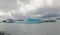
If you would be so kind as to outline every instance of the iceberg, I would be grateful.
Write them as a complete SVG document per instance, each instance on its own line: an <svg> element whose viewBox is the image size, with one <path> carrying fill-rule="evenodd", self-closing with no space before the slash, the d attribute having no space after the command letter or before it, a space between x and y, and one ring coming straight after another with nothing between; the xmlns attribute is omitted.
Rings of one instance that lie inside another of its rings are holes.
<svg viewBox="0 0 60 35"><path fill-rule="evenodd" d="M43 20L36 18L27 18L26 21L28 23L43 23Z"/></svg>
<svg viewBox="0 0 60 35"><path fill-rule="evenodd" d="M3 20L2 22L7 23L14 23L16 21L12 19L5 19L7 20Z"/></svg>
<svg viewBox="0 0 60 35"><path fill-rule="evenodd" d="M52 17L51 18L45 19L44 22L56 22L56 18Z"/></svg>

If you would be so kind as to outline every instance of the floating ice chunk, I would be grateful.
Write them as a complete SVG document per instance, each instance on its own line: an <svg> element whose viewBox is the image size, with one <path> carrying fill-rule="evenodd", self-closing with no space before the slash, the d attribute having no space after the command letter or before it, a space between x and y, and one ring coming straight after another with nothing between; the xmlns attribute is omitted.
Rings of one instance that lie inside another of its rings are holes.
<svg viewBox="0 0 60 35"><path fill-rule="evenodd" d="M2 22L7 23L14 23L16 21L12 19L5 19L7 20L3 20Z"/></svg>
<svg viewBox="0 0 60 35"><path fill-rule="evenodd" d="M43 23L43 20L35 18L27 18L26 21L28 23Z"/></svg>
<svg viewBox="0 0 60 35"><path fill-rule="evenodd" d="M52 18L45 19L44 22L56 22L56 18L52 17Z"/></svg>

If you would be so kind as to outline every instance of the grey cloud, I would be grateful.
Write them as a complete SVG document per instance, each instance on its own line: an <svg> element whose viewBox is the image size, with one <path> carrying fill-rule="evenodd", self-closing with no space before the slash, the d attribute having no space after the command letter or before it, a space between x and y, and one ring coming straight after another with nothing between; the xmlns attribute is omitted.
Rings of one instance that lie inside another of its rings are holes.
<svg viewBox="0 0 60 35"><path fill-rule="evenodd" d="M29 2L33 0L18 0L21 2L25 4L31 3Z"/></svg>
<svg viewBox="0 0 60 35"><path fill-rule="evenodd" d="M59 10L60 12L60 7L59 3L60 1L59 0L57 1L53 0L53 4L50 8L48 5L44 5L46 6L41 8L40 7L33 10L27 11L26 15L29 17L31 15L32 16L33 15L37 15L38 14L43 15L41 17L43 18L48 17L52 17L59 16L60 14ZM12 10L15 10L16 13L14 14L16 15L12 14L13 17L19 18L22 17L20 18L24 17L24 15L20 13L22 12L18 11L19 7L21 7L17 4L17 0L0 0L0 10L3 10L4 12L8 12ZM23 4L27 4L31 2L33 0L18 0ZM38 1L39 0L37 0L37 1Z"/></svg>
<svg viewBox="0 0 60 35"><path fill-rule="evenodd" d="M16 9L14 10L18 9L17 1L15 0L0 0L0 9L4 11L8 11L7 12L11 10L12 9Z"/></svg>
<svg viewBox="0 0 60 35"><path fill-rule="evenodd" d="M44 8L39 8L30 12L30 13L27 14L30 15L35 15L40 14L41 15L42 13L42 16L38 18L47 18L60 16L60 12L59 14L60 10L58 9L54 9L47 7L42 7Z"/></svg>
<svg viewBox="0 0 60 35"><path fill-rule="evenodd" d="M60 11L59 9L56 9L48 8L46 10L46 8L41 10L44 10L41 12L45 12L41 14L43 14L42 18L44 18L55 17L60 16L59 10Z"/></svg>
<svg viewBox="0 0 60 35"><path fill-rule="evenodd" d="M13 9L14 10L18 10L20 6L17 4L17 1L19 0L0 0L0 9L8 12L9 11ZM30 0L20 0L21 3L25 4L26 2L26 4L30 2Z"/></svg>

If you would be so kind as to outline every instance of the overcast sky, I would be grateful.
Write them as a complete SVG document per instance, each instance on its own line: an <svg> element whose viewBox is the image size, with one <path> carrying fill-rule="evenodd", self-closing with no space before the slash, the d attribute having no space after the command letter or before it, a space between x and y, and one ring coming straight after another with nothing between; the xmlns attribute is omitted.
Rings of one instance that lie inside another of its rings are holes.
<svg viewBox="0 0 60 35"><path fill-rule="evenodd" d="M22 18L27 17L39 17L40 19L40 17L44 18L51 17L55 17L60 16L60 0L0 0L0 14L1 18L3 16L5 16L3 17L8 16L12 18L21 18L24 17Z"/></svg>

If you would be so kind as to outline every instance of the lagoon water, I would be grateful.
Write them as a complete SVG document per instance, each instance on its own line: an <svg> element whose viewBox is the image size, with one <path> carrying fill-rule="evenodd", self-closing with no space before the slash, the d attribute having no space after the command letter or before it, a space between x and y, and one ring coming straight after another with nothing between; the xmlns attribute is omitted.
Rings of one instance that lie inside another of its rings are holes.
<svg viewBox="0 0 60 35"><path fill-rule="evenodd" d="M46 23L34 24L25 24L13 23L8 23L10 24L6 23L0 23L0 31L4 31L11 34L12 35L60 35L60 22L49 22L51 23Z"/></svg>

